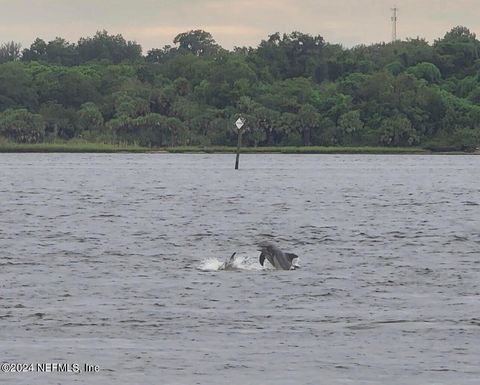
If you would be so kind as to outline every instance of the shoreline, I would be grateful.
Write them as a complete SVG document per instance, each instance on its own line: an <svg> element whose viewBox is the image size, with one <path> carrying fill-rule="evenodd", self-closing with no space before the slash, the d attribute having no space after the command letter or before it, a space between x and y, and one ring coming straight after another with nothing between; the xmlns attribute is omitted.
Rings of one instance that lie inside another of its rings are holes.
<svg viewBox="0 0 480 385"><path fill-rule="evenodd" d="M20 144L4 143L0 145L0 153L111 153L154 153L177 154L232 154L236 153L236 147L218 146L190 146L157 148L153 148L137 146L88 143L83 144L75 143L49 144ZM392 154L397 155L401 154L410 155L479 155L479 152L446 151L433 151L419 147L345 147L328 147L313 146L309 147L244 147L240 150L242 154L339 154L374 154L383 155Z"/></svg>

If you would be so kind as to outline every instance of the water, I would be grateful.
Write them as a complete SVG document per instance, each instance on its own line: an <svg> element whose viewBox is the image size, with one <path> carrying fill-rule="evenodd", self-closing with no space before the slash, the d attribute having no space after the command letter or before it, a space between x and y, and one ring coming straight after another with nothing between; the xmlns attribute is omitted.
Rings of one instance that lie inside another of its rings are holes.
<svg viewBox="0 0 480 385"><path fill-rule="evenodd" d="M1 384L53 384L57 383L218 385L268 384L419 384L479 384L480 378L480 156L328 156L242 155L240 172L233 171L234 155L182 155L0 154L0 362L89 363L100 366L100 373L80 374L24 373L0 374ZM258 268L256 243L274 239L281 248L301 255L301 270L283 272ZM246 262L240 272L216 271L214 261L222 261L235 251Z"/></svg>

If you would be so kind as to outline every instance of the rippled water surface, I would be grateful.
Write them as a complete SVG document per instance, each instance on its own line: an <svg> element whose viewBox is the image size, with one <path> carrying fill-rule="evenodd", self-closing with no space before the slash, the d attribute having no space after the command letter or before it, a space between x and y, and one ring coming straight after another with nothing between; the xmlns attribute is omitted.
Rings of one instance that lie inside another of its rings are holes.
<svg viewBox="0 0 480 385"><path fill-rule="evenodd" d="M233 171L233 155L182 155L0 154L0 362L50 362L98 364L101 370L95 374L0 373L0 382L8 384L54 384L58 383L218 385L395 384L480 384L480 156L328 156L242 155L240 172ZM280 247L301 256L302 269L286 272L258 269L256 243L274 239ZM206 261L227 258L235 251L250 263L244 271L203 271Z"/></svg>

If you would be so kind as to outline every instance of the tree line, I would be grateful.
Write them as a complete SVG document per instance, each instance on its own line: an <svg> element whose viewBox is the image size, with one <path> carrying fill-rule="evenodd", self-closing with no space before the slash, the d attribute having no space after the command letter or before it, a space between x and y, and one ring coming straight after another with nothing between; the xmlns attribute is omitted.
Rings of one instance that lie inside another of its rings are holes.
<svg viewBox="0 0 480 385"><path fill-rule="evenodd" d="M480 143L480 43L475 34L464 27L456 27L432 44L421 38L347 48L326 42L322 37L296 32L270 35L256 47L236 47L232 50L223 49L207 31L196 30L178 34L172 44L143 54L141 45L102 30L73 44L60 37L48 42L38 38L25 50L16 42L7 42L0 46L0 136L9 141L21 143L51 142L79 138L92 142L127 143L158 147L182 145L234 145L236 141L233 122L241 115L246 119L247 131L243 139L251 146L368 145L393 146L428 146L442 148L473 149Z"/></svg>

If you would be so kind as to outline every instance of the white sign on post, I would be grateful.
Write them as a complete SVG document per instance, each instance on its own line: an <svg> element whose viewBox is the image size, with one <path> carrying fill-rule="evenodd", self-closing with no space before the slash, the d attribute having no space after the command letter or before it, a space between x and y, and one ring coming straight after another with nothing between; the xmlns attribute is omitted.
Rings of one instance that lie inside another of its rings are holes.
<svg viewBox="0 0 480 385"><path fill-rule="evenodd" d="M239 130L243 127L245 122L244 123L244 119L240 118L238 118L238 119L235 124L236 124L236 126L238 129Z"/></svg>

